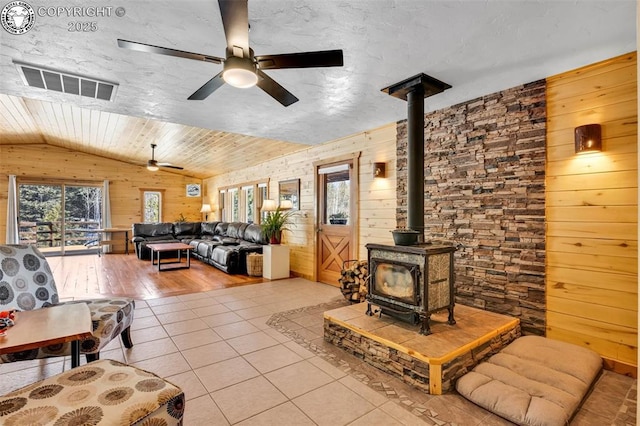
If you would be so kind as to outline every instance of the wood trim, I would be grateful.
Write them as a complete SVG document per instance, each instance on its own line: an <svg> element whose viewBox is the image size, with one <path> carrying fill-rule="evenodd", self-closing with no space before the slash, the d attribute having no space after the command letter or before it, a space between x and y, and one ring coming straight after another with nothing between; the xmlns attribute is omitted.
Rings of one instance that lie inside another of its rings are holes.
<svg viewBox="0 0 640 426"><path fill-rule="evenodd" d="M17 184L34 184L39 185L43 184L50 185L60 185L83 186L103 186L104 182L103 180L91 180L69 179L54 179L42 177L28 177L16 176Z"/></svg>
<svg viewBox="0 0 640 426"><path fill-rule="evenodd" d="M266 183L268 189L270 181L270 177L265 179L260 179L241 183L218 187L218 192L222 190L226 190L236 188L241 188L245 186L256 186L263 183Z"/></svg>
<svg viewBox="0 0 640 426"><path fill-rule="evenodd" d="M636 379L638 378L637 373L637 366L632 365L624 363L620 361L604 357L603 358L603 363L604 369Z"/></svg>
<svg viewBox="0 0 640 426"><path fill-rule="evenodd" d="M314 171L317 175L317 169L322 166L326 166L334 164L343 163L350 160L356 160L360 158L362 153L361 150L353 153L345 155L314 161L312 164L314 167Z"/></svg>

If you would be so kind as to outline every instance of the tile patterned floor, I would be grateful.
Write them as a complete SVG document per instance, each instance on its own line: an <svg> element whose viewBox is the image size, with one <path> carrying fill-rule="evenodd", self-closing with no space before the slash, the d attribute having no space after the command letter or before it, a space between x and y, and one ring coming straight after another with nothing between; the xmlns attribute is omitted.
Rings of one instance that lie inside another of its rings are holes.
<svg viewBox="0 0 640 426"><path fill-rule="evenodd" d="M287 279L254 285L138 302L132 331L133 349L125 349L118 340L111 342L101 355L153 371L182 387L187 397L185 425L439 425L511 425L454 394L431 396L415 390L323 341L322 336L322 311L344 304L337 288L301 279ZM571 425L636 425L637 380L605 371ZM0 365L0 394L70 368L70 359L53 359Z"/></svg>

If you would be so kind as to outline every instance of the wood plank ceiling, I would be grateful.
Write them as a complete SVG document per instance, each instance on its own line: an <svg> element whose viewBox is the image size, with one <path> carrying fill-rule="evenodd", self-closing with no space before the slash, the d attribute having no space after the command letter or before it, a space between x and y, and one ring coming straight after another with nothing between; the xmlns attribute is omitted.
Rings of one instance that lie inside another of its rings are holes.
<svg viewBox="0 0 640 426"><path fill-rule="evenodd" d="M0 93L0 144L47 144L143 166L151 156L150 143L157 143L155 157L157 161L184 167L183 171L175 170L175 172L199 178L205 178L252 166L270 159L307 148L307 145L224 132L88 109L68 104L60 104L8 95Z"/></svg>

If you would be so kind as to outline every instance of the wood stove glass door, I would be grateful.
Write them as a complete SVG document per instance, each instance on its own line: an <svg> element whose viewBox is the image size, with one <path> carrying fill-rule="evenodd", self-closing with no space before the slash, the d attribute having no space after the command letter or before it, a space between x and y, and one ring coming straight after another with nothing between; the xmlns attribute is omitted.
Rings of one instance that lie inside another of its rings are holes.
<svg viewBox="0 0 640 426"><path fill-rule="evenodd" d="M355 228L354 207L354 201L357 196L357 179L351 178L358 175L354 173L354 163L357 159L317 167L318 222L317 231L317 280L337 287L344 261L355 259L355 237L353 233Z"/></svg>

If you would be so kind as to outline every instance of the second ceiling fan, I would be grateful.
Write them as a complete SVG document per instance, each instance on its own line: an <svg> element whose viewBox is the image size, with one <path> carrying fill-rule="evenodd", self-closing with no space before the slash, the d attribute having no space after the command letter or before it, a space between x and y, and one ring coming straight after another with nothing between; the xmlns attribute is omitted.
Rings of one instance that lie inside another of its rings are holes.
<svg viewBox="0 0 640 426"><path fill-rule="evenodd" d="M155 158L155 148L158 146L155 144L151 144L152 152L152 158L147 161L147 169L150 171L156 171L160 168L169 168L179 170L183 170L183 167L175 166L170 163L162 162L158 162Z"/></svg>
<svg viewBox="0 0 640 426"><path fill-rule="evenodd" d="M255 55L249 44L248 0L218 0L227 44L226 57L222 58L120 39L118 39L119 47L134 50L185 58L214 63L223 64L223 70L217 74L190 96L188 100L202 100L206 98L225 83L242 88L251 87L256 85L286 107L298 101L295 96L274 80L269 77L263 70L294 68L331 67L343 65L343 50L318 51L273 55Z"/></svg>

